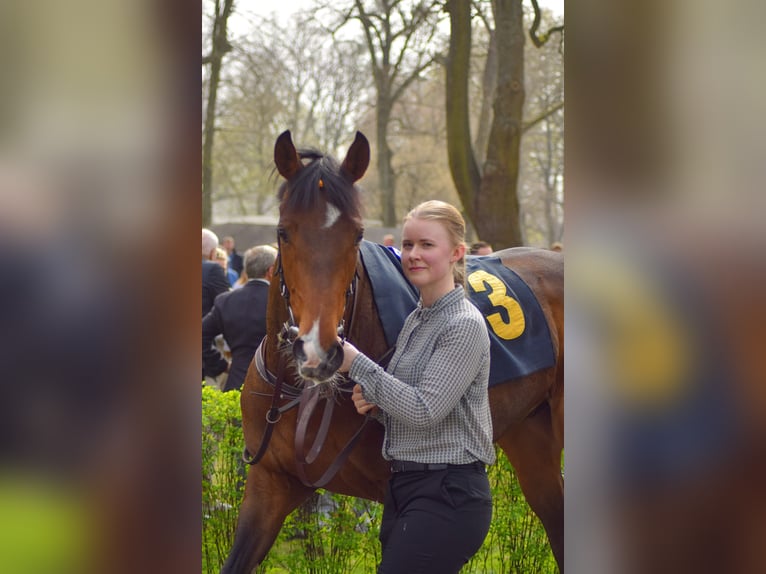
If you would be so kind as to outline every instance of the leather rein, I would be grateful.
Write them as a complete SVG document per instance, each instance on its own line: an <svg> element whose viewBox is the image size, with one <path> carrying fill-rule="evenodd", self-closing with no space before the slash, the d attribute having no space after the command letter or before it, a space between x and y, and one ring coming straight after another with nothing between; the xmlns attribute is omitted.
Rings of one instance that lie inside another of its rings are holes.
<svg viewBox="0 0 766 574"><path fill-rule="evenodd" d="M258 463L265 454L275 425L283 414L298 405L298 412L295 436L295 460L298 477L307 486L320 489L335 476L347 459L369 420L369 415L365 415L363 422L322 475L315 481L309 480L306 467L315 461L323 448L330 426L336 398L333 392L322 393L323 385L308 387L299 386L287 382L285 376L289 359L288 348L297 338L298 330L290 304L289 290L285 283L281 259L278 255L277 266L281 295L287 307L288 317L278 336L278 362L276 376L266 368L266 346L268 337L264 337L256 351L254 359L256 369L263 380L273 387L272 393L250 392L260 396L271 396L271 406L265 415L266 427L258 450L252 457L245 446L242 459L249 465ZM357 304L356 294L359 275L357 270L347 290L345 308L338 327L338 335L345 341L346 323L351 331ZM306 435L309 423L320 401L325 402L319 428L308 453ZM341 392L350 393L351 388L337 387ZM344 318L348 311L349 315L347 323ZM285 399L289 402L280 405Z"/></svg>

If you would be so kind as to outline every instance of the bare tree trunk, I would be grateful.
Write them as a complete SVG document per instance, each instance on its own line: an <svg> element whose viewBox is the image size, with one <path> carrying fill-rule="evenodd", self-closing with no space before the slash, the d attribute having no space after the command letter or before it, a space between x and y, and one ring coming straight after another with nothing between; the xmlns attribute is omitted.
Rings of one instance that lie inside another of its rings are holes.
<svg viewBox="0 0 766 574"><path fill-rule="evenodd" d="M388 142L388 129L391 113L391 102L389 98L383 98L379 93L376 113L377 135L376 139L377 151L377 163L379 182L382 198L381 211L383 226L388 227L394 227L398 225L395 206L395 176L392 163L393 154Z"/></svg>
<svg viewBox="0 0 766 574"><path fill-rule="evenodd" d="M491 110L492 104L495 94L497 82L497 48L496 33L494 29L487 29L490 36L487 56L482 79L482 99L474 146L477 156L477 160L481 162L485 161L485 157L489 135L491 116L492 118Z"/></svg>
<svg viewBox="0 0 766 574"><path fill-rule="evenodd" d="M523 14L521 0L496 0L495 31L497 47L497 85L493 108L494 113L488 140L486 159L480 175L471 143L468 115L468 94L467 87L471 38L470 5L468 0L449 0L447 6L451 24L450 49L447 61L447 122L448 154L453 180L466 212L480 239L490 242L495 249L523 245L517 189L524 95L524 43Z"/></svg>
<svg viewBox="0 0 766 574"><path fill-rule="evenodd" d="M522 130L522 116L525 93L524 88L524 44L523 13L521 0L496 0L496 34L498 49L498 81L493 109L494 113L477 205L477 210L481 215L477 221L477 229L481 238L492 243L495 248L518 246L523 244L519 216L519 202L517 190L519 167L519 155Z"/></svg>
<svg viewBox="0 0 766 574"><path fill-rule="evenodd" d="M377 124L377 156L380 191L382 196L381 216L385 227L393 227L399 224L396 217L395 186L396 182L392 162L392 152L387 140L389 124L393 108L410 84L432 65L434 57L429 50L429 42L437 31L436 21L441 8L439 0L426 0L409 9L407 4L400 1L366 3L362 0L354 0L354 7L347 17L357 19L361 23L370 57L377 96L376 120ZM410 54L414 59L403 57Z"/></svg>
<svg viewBox="0 0 766 574"><path fill-rule="evenodd" d="M220 5L220 0L215 1L215 17L212 38L212 46L210 55L204 59L203 63L210 63L210 75L203 134L202 165L202 224L207 228L212 222L212 158L214 142L217 95L223 56L232 49L227 38L227 22L232 10L234 0L225 0L222 11Z"/></svg>
<svg viewBox="0 0 766 574"><path fill-rule="evenodd" d="M469 117L468 81L470 66L471 32L470 0L448 0L447 7L450 18L451 30L448 55L446 62L446 122L448 161L453 180L467 216L474 228L478 229L476 225L477 215L475 200L480 184L480 174L471 143Z"/></svg>

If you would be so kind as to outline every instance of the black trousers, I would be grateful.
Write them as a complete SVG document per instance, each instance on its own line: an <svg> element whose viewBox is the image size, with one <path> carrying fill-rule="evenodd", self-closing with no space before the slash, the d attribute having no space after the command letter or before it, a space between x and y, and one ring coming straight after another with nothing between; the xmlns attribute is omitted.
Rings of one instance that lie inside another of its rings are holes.
<svg viewBox="0 0 766 574"><path fill-rule="evenodd" d="M482 466L450 467L444 470L394 473L389 482L384 502L384 511L381 524L380 539L382 547L382 560L377 574L445 574L458 573L462 567L480 548L488 532L492 514L492 499L486 472Z"/></svg>

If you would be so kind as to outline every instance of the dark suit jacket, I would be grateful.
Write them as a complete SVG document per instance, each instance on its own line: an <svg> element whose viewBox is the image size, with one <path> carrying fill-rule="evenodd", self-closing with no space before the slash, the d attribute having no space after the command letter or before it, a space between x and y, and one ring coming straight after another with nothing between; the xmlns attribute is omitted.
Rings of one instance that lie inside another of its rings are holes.
<svg viewBox="0 0 766 574"><path fill-rule="evenodd" d="M214 262L209 260L202 260L202 317L204 318L212 307L216 296L229 290L229 282L221 266Z"/></svg>
<svg viewBox="0 0 766 574"><path fill-rule="evenodd" d="M218 334L222 334L232 352L232 361L224 391L241 388L250 363L259 344L266 333L266 314L268 299L269 285L263 280L249 280L243 287L218 296L211 311L202 320L202 341L203 371L205 375L215 377L225 370L227 363L213 343L214 339Z"/></svg>
<svg viewBox="0 0 766 574"><path fill-rule="evenodd" d="M235 270L238 276L241 275L243 268L243 257L236 252L236 249L233 250L229 257L229 268Z"/></svg>

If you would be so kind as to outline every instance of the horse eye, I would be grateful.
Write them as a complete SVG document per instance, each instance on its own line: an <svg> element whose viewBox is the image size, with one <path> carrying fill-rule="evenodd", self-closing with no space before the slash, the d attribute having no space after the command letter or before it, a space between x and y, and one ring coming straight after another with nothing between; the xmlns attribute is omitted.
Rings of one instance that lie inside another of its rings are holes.
<svg viewBox="0 0 766 574"><path fill-rule="evenodd" d="M355 245L359 245L363 239L363 232L360 232L355 241Z"/></svg>
<svg viewBox="0 0 766 574"><path fill-rule="evenodd" d="M288 238L287 231L283 228L279 227L277 230L278 239L283 242L286 243L288 242Z"/></svg>

